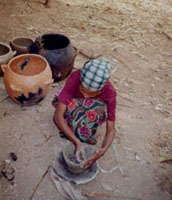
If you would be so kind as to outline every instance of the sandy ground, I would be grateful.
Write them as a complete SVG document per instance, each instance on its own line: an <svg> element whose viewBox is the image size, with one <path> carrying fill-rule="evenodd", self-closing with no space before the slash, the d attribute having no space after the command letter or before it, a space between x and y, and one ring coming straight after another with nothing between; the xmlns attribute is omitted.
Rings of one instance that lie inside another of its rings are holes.
<svg viewBox="0 0 172 200"><path fill-rule="evenodd" d="M83 50L87 55L99 55L110 60L113 65L111 79L118 93L117 104L116 136L113 145L100 161L101 167L107 170L117 165L120 166L120 170L116 170L110 174L99 173L97 177L91 182L82 186L81 189L89 192L104 193L114 195L114 199L106 196L95 198L100 200L107 199L127 200L131 198L145 200L172 200L172 168L171 163L160 163L160 157L165 156L171 157L172 147L172 65L172 2L167 0L138 1L120 0L116 1L110 0L105 1L101 0L91 1L73 0L52 0L50 8L45 8L40 0L20 0L16 1L4 0L0 4L0 41L8 43L15 36L27 36L34 39L39 35L51 32L62 33L68 36L76 47ZM61 148L66 142L58 136L58 131L53 123L52 117L54 110L51 105L51 101L58 86L51 88L46 98L38 105L30 107L21 107L8 98L0 103L0 162L9 158L9 152L15 152L19 159L11 162L15 170L15 178L13 182L9 182L3 178L0 179L0 200L29 200L35 187L48 167L54 160L53 148L57 143ZM47 174L36 191L32 199L39 200L63 200ZM0 102L7 96L3 83L3 78L0 78ZM79 54L75 62L75 67L80 68L87 58ZM103 138L105 127L99 130L100 140Z"/></svg>

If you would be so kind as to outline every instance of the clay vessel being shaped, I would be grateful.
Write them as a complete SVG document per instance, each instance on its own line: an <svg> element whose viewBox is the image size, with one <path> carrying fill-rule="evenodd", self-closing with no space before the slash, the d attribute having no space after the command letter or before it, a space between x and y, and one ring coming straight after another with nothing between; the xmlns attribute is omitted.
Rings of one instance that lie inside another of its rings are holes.
<svg viewBox="0 0 172 200"><path fill-rule="evenodd" d="M16 51L12 51L11 47L7 44L0 42L0 76L4 75L3 74L3 72L1 68L1 65L4 64L8 63L8 62L16 53Z"/></svg>
<svg viewBox="0 0 172 200"><path fill-rule="evenodd" d="M83 160L80 162L77 161L75 153L75 145L72 143L70 142L68 143L64 146L63 151L62 150L64 160L67 166L69 171L75 174L79 174L83 173L86 169L83 168L83 165L84 161L88 160L95 152L95 147L93 145L87 144L85 142L84 146L85 150L84 148L85 155L83 155Z"/></svg>
<svg viewBox="0 0 172 200"><path fill-rule="evenodd" d="M7 92L10 97L17 103L28 106L31 105L37 104L39 102L44 99L48 92L50 86L52 82L53 84L52 73L48 63L45 58L39 55L31 54L24 54L15 57L11 59L8 65L2 65L2 69L4 73L4 84Z"/></svg>

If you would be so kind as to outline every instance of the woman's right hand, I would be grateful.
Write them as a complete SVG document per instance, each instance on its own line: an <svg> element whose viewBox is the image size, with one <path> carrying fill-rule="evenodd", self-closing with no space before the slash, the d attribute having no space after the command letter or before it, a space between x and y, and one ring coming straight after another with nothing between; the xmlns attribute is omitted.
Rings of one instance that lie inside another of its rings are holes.
<svg viewBox="0 0 172 200"><path fill-rule="evenodd" d="M80 162L84 160L85 158L85 148L83 143L80 142L76 144L75 149L76 158L78 162Z"/></svg>

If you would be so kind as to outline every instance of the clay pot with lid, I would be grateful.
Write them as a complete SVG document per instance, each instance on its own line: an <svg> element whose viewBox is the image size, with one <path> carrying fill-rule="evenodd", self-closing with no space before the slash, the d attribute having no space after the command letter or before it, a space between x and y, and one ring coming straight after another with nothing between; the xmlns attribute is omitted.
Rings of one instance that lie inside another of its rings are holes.
<svg viewBox="0 0 172 200"><path fill-rule="evenodd" d="M24 54L15 57L11 59L8 65L2 65L2 69L4 73L4 82L6 90L8 94L15 102L20 104L23 105L33 105L39 102L44 99L48 92L50 86L52 82L53 84L52 73L48 63L45 58L39 55L31 54Z"/></svg>
<svg viewBox="0 0 172 200"><path fill-rule="evenodd" d="M10 45L13 50L16 50L17 54L18 55L22 54L29 53L28 47L33 44L33 40L31 38L25 37L15 37L17 38L13 38L10 42Z"/></svg>
<svg viewBox="0 0 172 200"><path fill-rule="evenodd" d="M50 65L52 71L53 77L55 81L60 81L64 79L70 74L72 70L74 65L74 61L77 54L77 52L73 47L70 42L69 38L64 35L58 34L45 34L35 40L34 44L29 47L29 52L32 53L40 54L40 55L44 56Z"/></svg>
<svg viewBox="0 0 172 200"><path fill-rule="evenodd" d="M8 62L16 53L16 51L12 51L11 47L7 44L0 42L0 76L1 76L3 75L3 71L1 69L1 65L4 64L8 63Z"/></svg>

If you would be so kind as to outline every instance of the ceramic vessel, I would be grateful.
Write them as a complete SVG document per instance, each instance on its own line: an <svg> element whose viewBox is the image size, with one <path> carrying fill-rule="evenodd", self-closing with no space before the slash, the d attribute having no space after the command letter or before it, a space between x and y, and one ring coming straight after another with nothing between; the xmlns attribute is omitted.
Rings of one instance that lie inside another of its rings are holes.
<svg viewBox="0 0 172 200"><path fill-rule="evenodd" d="M52 73L48 63L45 58L39 55L28 54L24 54L15 57L11 59L8 65L2 65L2 69L4 73L4 82L6 90L9 95L15 102L20 104L23 105L33 105L39 102L43 99L44 99L48 92L49 87L53 81L52 77Z"/></svg>
<svg viewBox="0 0 172 200"><path fill-rule="evenodd" d="M44 56L50 65L52 71L53 77L55 81L60 81L64 79L70 74L72 70L74 65L74 61L77 54L76 50L73 47L68 37L65 36L60 34L45 34L35 40L34 44L29 47L29 52L32 53L36 53L41 55Z"/></svg>
<svg viewBox="0 0 172 200"><path fill-rule="evenodd" d="M17 54L18 55L22 54L29 53L28 48L29 46L33 44L33 40L31 38L23 37L15 37L17 38L13 38L10 42L10 45L13 50L16 50Z"/></svg>
<svg viewBox="0 0 172 200"><path fill-rule="evenodd" d="M63 150L63 157L65 162L67 166L69 171L75 174L80 174L84 172L85 172L86 169L83 168L83 165L84 161L88 160L95 152L95 147L93 145L87 144L85 142L84 146L85 144L85 152L84 159L80 162L76 162L75 149L75 147L73 143L69 142L70 143L67 143Z"/></svg>
<svg viewBox="0 0 172 200"><path fill-rule="evenodd" d="M8 45L4 43L0 42L0 76L4 75L3 74L3 71L1 69L1 65L4 64L8 63L8 62L16 53L16 51L12 51L11 47Z"/></svg>

